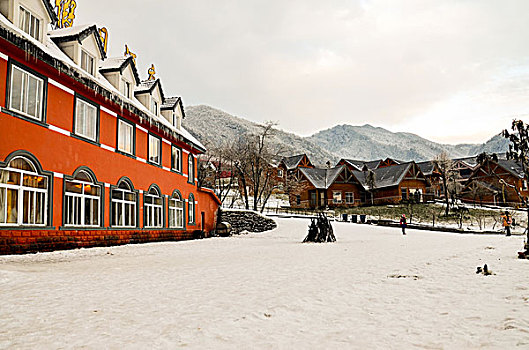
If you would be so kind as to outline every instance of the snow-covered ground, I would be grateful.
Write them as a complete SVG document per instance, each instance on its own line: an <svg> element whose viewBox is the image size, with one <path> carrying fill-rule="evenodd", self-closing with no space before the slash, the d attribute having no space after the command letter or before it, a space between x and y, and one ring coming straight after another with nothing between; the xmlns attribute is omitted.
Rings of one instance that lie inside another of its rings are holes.
<svg viewBox="0 0 529 350"><path fill-rule="evenodd" d="M338 242L331 244L300 244L307 231L308 220L298 219L278 219L279 228L267 233L227 238L88 249L21 256L0 256L0 348L108 348L112 349L133 348L256 349L351 349L355 348L448 349L488 348L507 349L529 347L529 261L516 260L516 252L523 246L523 236L461 235L408 230L408 236L402 236L398 229L333 222ZM496 276L475 275L476 267L486 263Z"/></svg>

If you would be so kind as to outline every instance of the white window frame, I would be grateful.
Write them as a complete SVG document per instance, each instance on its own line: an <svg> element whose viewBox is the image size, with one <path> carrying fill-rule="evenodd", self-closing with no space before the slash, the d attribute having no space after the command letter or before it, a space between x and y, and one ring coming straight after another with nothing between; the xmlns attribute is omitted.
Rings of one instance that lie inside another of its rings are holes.
<svg viewBox="0 0 529 350"><path fill-rule="evenodd" d="M148 159L150 163L158 165L161 165L161 139L153 135L149 134L148 141ZM152 152L156 143L157 154L156 155ZM157 156L158 160L158 161L153 160Z"/></svg>
<svg viewBox="0 0 529 350"><path fill-rule="evenodd" d="M153 187L149 192L144 194L144 207L145 217L144 228L163 228L163 197L156 188ZM159 200L160 204L156 204L155 200ZM148 198L151 201L148 204Z"/></svg>
<svg viewBox="0 0 529 350"><path fill-rule="evenodd" d="M115 204L116 208L120 207L122 215L121 218L117 218L112 214L111 223L111 227L116 228L133 228L137 227L137 218L136 211L137 197L137 193L129 188L128 190L126 189L119 188L119 183L117 188L112 188L110 192L111 200L111 205L110 210L113 214ZM134 200L129 200L125 199L125 194L133 194ZM114 198L113 193L117 192L121 193L121 199L117 198ZM125 224L126 220L125 213L128 213L130 216L129 220L130 224Z"/></svg>
<svg viewBox="0 0 529 350"><path fill-rule="evenodd" d="M194 157L190 152L188 155L188 182L193 183L194 181L195 174L194 173L195 169L194 168Z"/></svg>
<svg viewBox="0 0 529 350"><path fill-rule="evenodd" d="M192 194L190 194L188 198L188 223L191 224L195 224L195 204L194 195Z"/></svg>
<svg viewBox="0 0 529 350"><path fill-rule="evenodd" d="M9 101L9 108L23 115L36 120L43 121L44 80L16 65L11 64ZM30 100L29 99L29 78L36 80L39 87L35 94L35 104L38 105L36 117L30 114L28 112ZM14 76L14 71L17 70L22 74L22 80L20 88L20 103L21 109L18 109L13 106Z"/></svg>
<svg viewBox="0 0 529 350"><path fill-rule="evenodd" d="M85 50L81 49L80 59L80 63L81 69L85 70L88 73L93 76L95 76L95 68L96 58L89 53Z"/></svg>
<svg viewBox="0 0 529 350"><path fill-rule="evenodd" d="M27 226L44 227L47 225L48 203L48 192L50 179L47 177L37 173L35 170L31 171L23 170L9 167L9 163L8 166L0 169L0 170L12 172L19 174L19 184L12 184L0 183L0 191L4 192L4 203L0 208L3 212L5 222L0 222L0 227L5 226ZM7 223L7 191L8 189L17 191L17 219L16 223ZM36 176L46 178L46 188L42 189L23 185L24 176ZM33 213L33 218L32 222L24 223L24 194L29 193L28 198L28 202L32 202L32 206L29 211ZM38 209L34 207L37 198L37 194L41 196L41 205ZM34 168L33 162L24 157L15 157L10 162L18 158L22 158ZM35 223L37 212L40 212L42 223Z"/></svg>
<svg viewBox="0 0 529 350"><path fill-rule="evenodd" d="M180 173L182 172L182 151L179 147L172 145L171 150L171 156L172 170L173 170ZM178 160L176 163L173 156L175 149L178 156Z"/></svg>
<svg viewBox="0 0 529 350"><path fill-rule="evenodd" d="M64 210L65 210L64 221L65 219L64 226L81 227L100 227L101 209L101 196L102 190L101 186L94 183L75 179L69 180L65 179ZM86 200L90 200L91 206L89 209L98 208L96 217L97 221L95 224L86 224L85 220L86 214ZM82 193L67 192L66 187L66 182L81 184ZM85 192L85 185L95 186L99 188L100 194L99 196L87 194ZM80 212L77 211L75 203L80 201ZM72 203L71 207L68 203ZM80 218L76 217L80 214Z"/></svg>
<svg viewBox="0 0 529 350"><path fill-rule="evenodd" d="M42 19L34 15L34 13L23 6L19 6L19 27L25 32L35 39L41 41L42 23ZM30 23L28 25L28 30L25 29L26 25L26 18L25 14L26 12L29 16ZM37 24L37 33L35 33L35 21Z"/></svg>
<svg viewBox="0 0 529 350"><path fill-rule="evenodd" d="M354 192L346 192L345 195L345 203L348 204L354 204ZM350 199L349 201L348 196L348 194Z"/></svg>
<svg viewBox="0 0 529 350"><path fill-rule="evenodd" d="M172 197L169 198L169 228L184 228L184 214L185 202L182 197L179 193L175 193Z"/></svg>
<svg viewBox="0 0 529 350"><path fill-rule="evenodd" d="M158 115L158 102L153 98L151 98L151 106L150 110L154 115Z"/></svg>
<svg viewBox="0 0 529 350"><path fill-rule="evenodd" d="M342 195L342 191L333 191L333 203L336 204L341 204L343 201ZM339 199L337 199L337 195L339 195Z"/></svg>
<svg viewBox="0 0 529 350"><path fill-rule="evenodd" d="M121 91L124 96L130 99L131 97L131 88L132 84L128 81L124 79L121 79L122 85L122 91Z"/></svg>
<svg viewBox="0 0 529 350"><path fill-rule="evenodd" d="M134 139L135 125L132 124L127 122L120 119L118 119L118 129L117 136L118 134L117 147L118 151L132 155L135 153L134 150ZM124 128L129 128L130 134L128 135L130 139L130 150L126 150L122 145L122 135L121 131L125 129L121 129Z"/></svg>
<svg viewBox="0 0 529 350"><path fill-rule="evenodd" d="M79 136L97 142L98 136L98 108L92 104L76 96L75 118L75 122L74 133ZM82 119L80 114L82 110L83 111L88 112L89 110L94 112L93 117L93 131L94 137L92 138L91 136L84 133L86 126L80 126L81 120L82 120L86 123L89 116L87 112Z"/></svg>

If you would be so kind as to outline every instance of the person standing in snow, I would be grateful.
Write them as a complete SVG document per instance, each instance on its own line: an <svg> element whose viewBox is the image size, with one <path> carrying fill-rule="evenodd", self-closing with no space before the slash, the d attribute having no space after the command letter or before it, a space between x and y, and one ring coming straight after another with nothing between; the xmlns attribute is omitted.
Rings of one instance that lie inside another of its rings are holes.
<svg viewBox="0 0 529 350"><path fill-rule="evenodd" d="M509 212L507 211L501 216L502 218L502 222L504 229L506 232L506 236L511 236L510 225L511 227L512 220Z"/></svg>
<svg viewBox="0 0 529 350"><path fill-rule="evenodd" d="M402 216L400 220L400 225L402 229L402 234L406 236L405 229L407 225L406 221L406 217L405 214L402 214Z"/></svg>

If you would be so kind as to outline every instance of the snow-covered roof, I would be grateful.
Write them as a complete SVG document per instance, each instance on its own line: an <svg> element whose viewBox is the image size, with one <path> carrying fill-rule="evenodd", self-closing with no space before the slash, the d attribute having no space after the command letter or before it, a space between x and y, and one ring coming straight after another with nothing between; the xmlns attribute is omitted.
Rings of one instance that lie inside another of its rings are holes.
<svg viewBox="0 0 529 350"><path fill-rule="evenodd" d="M138 74L136 66L134 63L133 57L129 56L130 57L112 57L105 60L101 62L99 70L101 73L118 71L122 73L129 63L132 68L133 74L136 80L136 84L140 82L139 74Z"/></svg>
<svg viewBox="0 0 529 350"><path fill-rule="evenodd" d="M53 30L48 32L48 36L56 43L64 42L77 41L81 41L90 35L94 35L99 50L102 58L106 58L106 53L102 42L96 24L92 25L81 25L64 28Z"/></svg>
<svg viewBox="0 0 529 350"><path fill-rule="evenodd" d="M161 109L174 109L181 98L179 97L169 97L165 99L163 105L162 103Z"/></svg>
<svg viewBox="0 0 529 350"><path fill-rule="evenodd" d="M35 39L11 23L7 18L0 14L0 36L15 45L24 49L28 54L38 58L56 69L61 73L67 75L73 79L82 83L107 99L112 103L115 103L137 115L143 120L158 127L175 138L181 137L184 141L191 143L194 147L203 152L206 150L204 146L184 128L178 129L161 116L157 116L152 113L135 98L129 99L123 95L115 88L100 73L93 76L87 73L61 50L50 37L46 36L42 42Z"/></svg>
<svg viewBox="0 0 529 350"><path fill-rule="evenodd" d="M301 173L310 181L315 188L320 189L328 189L334 182L336 178L344 168L344 165L332 168L300 168Z"/></svg>

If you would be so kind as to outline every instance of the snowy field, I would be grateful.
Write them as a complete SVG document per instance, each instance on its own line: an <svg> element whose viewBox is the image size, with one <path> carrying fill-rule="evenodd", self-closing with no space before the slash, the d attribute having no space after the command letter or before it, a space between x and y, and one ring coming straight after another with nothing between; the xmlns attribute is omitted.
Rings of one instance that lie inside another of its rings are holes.
<svg viewBox="0 0 529 350"><path fill-rule="evenodd" d="M89 249L21 256L0 256L0 348L32 348L142 349L157 348L226 349L464 349L486 348L497 349L529 348L529 261L516 260L516 253L523 245L523 237L461 235L408 230L408 236L402 236L398 229L339 223L333 223L338 242L331 244L300 244L307 231L308 220L298 219L278 219L279 228L270 232L238 237ZM475 275L476 267L486 263L496 276Z"/></svg>

